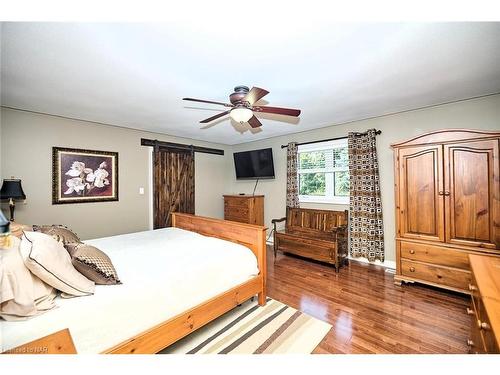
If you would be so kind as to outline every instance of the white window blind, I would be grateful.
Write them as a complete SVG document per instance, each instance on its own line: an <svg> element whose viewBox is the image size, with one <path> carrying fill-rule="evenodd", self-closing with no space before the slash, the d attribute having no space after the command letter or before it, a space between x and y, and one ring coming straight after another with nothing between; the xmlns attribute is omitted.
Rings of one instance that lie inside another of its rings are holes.
<svg viewBox="0 0 500 375"><path fill-rule="evenodd" d="M349 179L348 164L347 139L331 141L305 145L299 145L298 152L299 197L301 202L335 203L342 204L348 204L349 200Z"/></svg>

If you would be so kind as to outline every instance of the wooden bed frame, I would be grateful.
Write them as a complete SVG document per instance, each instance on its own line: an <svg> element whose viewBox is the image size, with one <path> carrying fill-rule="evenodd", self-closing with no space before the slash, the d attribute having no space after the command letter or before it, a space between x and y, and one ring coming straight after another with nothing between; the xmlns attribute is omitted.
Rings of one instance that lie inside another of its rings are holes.
<svg viewBox="0 0 500 375"><path fill-rule="evenodd" d="M219 238L241 244L251 249L257 258L259 274L247 281L139 334L106 350L102 353L121 354L149 354L156 353L222 315L257 294L259 306L266 305L266 227L179 213L172 213L172 226L209 236ZM66 329L7 351L6 354L26 354L30 353L39 354L72 354L76 353L69 330Z"/></svg>

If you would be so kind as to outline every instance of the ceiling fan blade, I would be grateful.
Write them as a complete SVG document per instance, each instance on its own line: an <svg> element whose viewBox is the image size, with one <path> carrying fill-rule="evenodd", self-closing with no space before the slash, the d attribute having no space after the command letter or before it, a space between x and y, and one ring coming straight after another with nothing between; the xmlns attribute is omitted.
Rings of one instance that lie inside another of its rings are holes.
<svg viewBox="0 0 500 375"><path fill-rule="evenodd" d="M204 100L192 98L183 98L183 100L198 102L205 103L222 105L228 107L233 107L233 105L231 104L219 102L214 101Z"/></svg>
<svg viewBox="0 0 500 375"><path fill-rule="evenodd" d="M252 105L265 96L269 93L267 90L260 88L256 87L252 87L252 88L244 98L243 101L245 101Z"/></svg>
<svg viewBox="0 0 500 375"><path fill-rule="evenodd" d="M257 128L263 125L262 124L255 115L254 116L249 119L251 120L248 120L249 125L253 128Z"/></svg>
<svg viewBox="0 0 500 375"><path fill-rule="evenodd" d="M296 109L284 108L277 107L263 106L259 106L253 108L254 111L266 113L270 113L284 115L297 117L301 114L301 110Z"/></svg>
<svg viewBox="0 0 500 375"><path fill-rule="evenodd" d="M230 113L230 111L225 111L223 112L208 118L201 121L199 122L202 123L207 123L219 118Z"/></svg>

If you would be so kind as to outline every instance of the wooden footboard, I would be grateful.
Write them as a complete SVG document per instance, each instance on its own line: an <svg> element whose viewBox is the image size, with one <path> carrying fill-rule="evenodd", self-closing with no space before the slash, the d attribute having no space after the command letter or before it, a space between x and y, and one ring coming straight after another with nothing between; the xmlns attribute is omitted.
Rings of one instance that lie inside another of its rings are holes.
<svg viewBox="0 0 500 375"><path fill-rule="evenodd" d="M145 354L156 353L161 350L222 315L243 302L258 294L258 303L264 306L266 298L266 227L252 225L180 213L173 213L172 218L172 225L175 227L226 240L241 244L251 249L258 259L259 274L247 281L166 321L103 352L117 354ZM55 354L63 352L74 352L74 347L67 351L51 350L51 348L66 349L67 344L60 344L61 336L57 333L34 341L37 347L48 348L42 353ZM9 352L26 353L33 353L31 343L13 349ZM64 342L72 342L69 330L64 330Z"/></svg>
<svg viewBox="0 0 500 375"><path fill-rule="evenodd" d="M262 295L259 293L259 304L265 304L266 295L266 272L267 268L266 263L266 228L262 226L247 224L225 220L204 217L181 213L172 213L172 226L175 227L226 240L241 244L251 249L257 258L260 273L259 275L262 279Z"/></svg>
<svg viewBox="0 0 500 375"><path fill-rule="evenodd" d="M266 258L265 227L180 213L172 213L172 225L175 227L226 240L241 244L251 249L256 256L260 273L248 281L158 325L149 330L105 351L105 353L122 354L142 354L155 353L161 350L222 315L258 293L258 303L264 306L266 298Z"/></svg>

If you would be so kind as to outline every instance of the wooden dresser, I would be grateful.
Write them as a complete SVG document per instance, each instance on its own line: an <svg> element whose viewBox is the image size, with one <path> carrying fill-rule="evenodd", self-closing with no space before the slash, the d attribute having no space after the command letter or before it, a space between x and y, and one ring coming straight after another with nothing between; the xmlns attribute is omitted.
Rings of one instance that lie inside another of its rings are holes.
<svg viewBox="0 0 500 375"><path fill-rule="evenodd" d="M471 334L468 343L470 353L499 353L500 343L500 259L496 257L475 255L469 255L472 278L469 288L471 292L472 308L468 308L467 312L471 317Z"/></svg>
<svg viewBox="0 0 500 375"><path fill-rule="evenodd" d="M468 287L471 279L468 254L483 254L500 255L500 149L499 144L500 132L489 132L478 130L448 129L429 133L392 145L395 152L395 171L396 231L396 269L395 282L418 282L470 294Z"/></svg>
<svg viewBox="0 0 500 375"><path fill-rule="evenodd" d="M224 195L224 219L234 221L251 224L264 225L264 195Z"/></svg>

